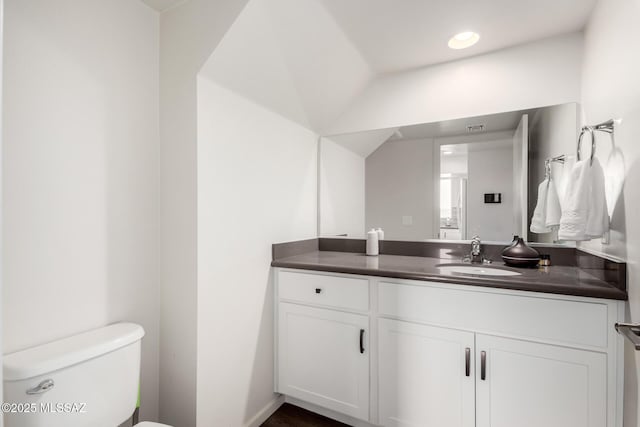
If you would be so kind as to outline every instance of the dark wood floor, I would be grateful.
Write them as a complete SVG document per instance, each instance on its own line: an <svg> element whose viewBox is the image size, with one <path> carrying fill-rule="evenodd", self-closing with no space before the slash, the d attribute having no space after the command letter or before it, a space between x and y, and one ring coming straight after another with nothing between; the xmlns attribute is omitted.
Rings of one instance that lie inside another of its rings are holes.
<svg viewBox="0 0 640 427"><path fill-rule="evenodd" d="M285 403L266 421L260 427L349 427L348 425L325 417L295 406L287 403Z"/></svg>

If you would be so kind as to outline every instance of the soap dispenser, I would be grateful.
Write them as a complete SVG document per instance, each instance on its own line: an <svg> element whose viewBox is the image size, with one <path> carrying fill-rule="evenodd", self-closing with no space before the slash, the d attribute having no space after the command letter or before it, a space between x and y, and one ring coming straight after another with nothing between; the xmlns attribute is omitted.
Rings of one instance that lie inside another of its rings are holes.
<svg viewBox="0 0 640 427"><path fill-rule="evenodd" d="M375 229L371 229L367 234L366 249L366 256L377 256L379 253L379 234Z"/></svg>

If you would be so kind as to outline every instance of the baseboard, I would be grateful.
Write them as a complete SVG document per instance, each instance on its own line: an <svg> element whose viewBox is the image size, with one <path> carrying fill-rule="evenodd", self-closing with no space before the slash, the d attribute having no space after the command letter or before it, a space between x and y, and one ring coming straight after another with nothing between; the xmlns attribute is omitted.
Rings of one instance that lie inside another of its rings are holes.
<svg viewBox="0 0 640 427"><path fill-rule="evenodd" d="M279 395L266 405L253 417L249 421L244 424L244 427L258 427L268 419L285 401L285 397L283 395Z"/></svg>
<svg viewBox="0 0 640 427"><path fill-rule="evenodd" d="M375 425L328 409L288 396L286 396L285 401L291 404L332 419L354 427L376 427Z"/></svg>

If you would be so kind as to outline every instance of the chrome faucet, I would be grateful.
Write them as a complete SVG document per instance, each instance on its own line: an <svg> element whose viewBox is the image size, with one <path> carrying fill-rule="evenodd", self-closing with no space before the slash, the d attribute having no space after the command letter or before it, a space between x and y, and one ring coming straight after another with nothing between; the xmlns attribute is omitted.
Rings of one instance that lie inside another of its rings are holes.
<svg viewBox="0 0 640 427"><path fill-rule="evenodd" d="M491 260L486 259L483 254L480 237L476 235L472 238L471 245L470 255L463 257L463 262L478 263L483 264L487 264L491 263Z"/></svg>
<svg viewBox="0 0 640 427"><path fill-rule="evenodd" d="M472 263L478 262L482 263L481 241L478 235L477 235L472 238L471 246L470 259Z"/></svg>

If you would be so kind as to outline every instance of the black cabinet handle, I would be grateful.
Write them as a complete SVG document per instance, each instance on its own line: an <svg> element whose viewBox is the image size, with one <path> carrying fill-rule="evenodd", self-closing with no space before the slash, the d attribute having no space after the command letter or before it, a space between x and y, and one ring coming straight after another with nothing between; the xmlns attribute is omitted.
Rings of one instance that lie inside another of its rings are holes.
<svg viewBox="0 0 640 427"><path fill-rule="evenodd" d="M465 374L468 378L470 375L470 364L471 354L471 350L468 346L465 350Z"/></svg>
<svg viewBox="0 0 640 427"><path fill-rule="evenodd" d="M485 351L481 351L481 380L485 380L486 378L486 353Z"/></svg>
<svg viewBox="0 0 640 427"><path fill-rule="evenodd" d="M365 350L364 347L364 335L365 331L364 329L360 329L360 337L359 341L360 345L360 353L363 354Z"/></svg>
<svg viewBox="0 0 640 427"><path fill-rule="evenodd" d="M316 294L320 294L322 291L322 289L320 288L315 288L315 292Z"/></svg>

